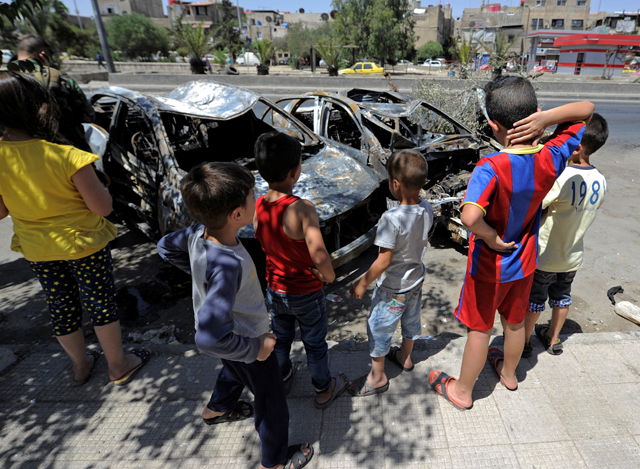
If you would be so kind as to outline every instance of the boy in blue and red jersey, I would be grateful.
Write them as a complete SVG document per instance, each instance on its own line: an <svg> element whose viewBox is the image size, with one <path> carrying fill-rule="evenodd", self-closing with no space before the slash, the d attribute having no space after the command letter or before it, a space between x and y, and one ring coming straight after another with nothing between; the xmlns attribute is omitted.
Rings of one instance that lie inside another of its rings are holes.
<svg viewBox="0 0 640 469"><path fill-rule="evenodd" d="M467 271L455 317L469 328L467 338L459 380L437 370L430 374L431 387L459 410L471 408L473 387L488 357L501 382L508 390L516 391L518 384L515 373L525 342L524 320L529 308L529 294L537 264L538 234L541 217L541 203L566 165L569 158L580 143L585 125L593 113L594 105L588 102L573 103L546 111L539 111L534 90L529 81L520 77L500 77L487 84L485 91L489 124L497 140L505 147L504 151L482 158L474 169L462 206L461 221L474 235L470 241ZM496 348L488 349L497 309L500 314L504 333L504 353ZM545 128L560 123L555 132L545 144L537 144Z"/></svg>

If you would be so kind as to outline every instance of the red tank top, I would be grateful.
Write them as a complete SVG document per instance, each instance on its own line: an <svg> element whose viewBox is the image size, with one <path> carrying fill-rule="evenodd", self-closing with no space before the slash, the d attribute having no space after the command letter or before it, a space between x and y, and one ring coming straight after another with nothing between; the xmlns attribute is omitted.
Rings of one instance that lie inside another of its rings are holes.
<svg viewBox="0 0 640 469"><path fill-rule="evenodd" d="M256 202L256 211L258 227L255 233L266 255L266 274L269 287L276 292L294 295L304 294L318 291L323 287L323 283L314 274L309 271L309 267L314 267L307 245L305 240L293 240L283 230L283 216L285 211L289 206L301 198L291 195L287 195L274 202L265 201L262 195Z"/></svg>

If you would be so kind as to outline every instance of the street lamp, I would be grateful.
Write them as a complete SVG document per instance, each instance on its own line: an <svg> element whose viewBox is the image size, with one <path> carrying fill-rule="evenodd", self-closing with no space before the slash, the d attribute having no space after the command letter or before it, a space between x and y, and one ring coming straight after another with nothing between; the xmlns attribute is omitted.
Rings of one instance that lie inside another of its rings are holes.
<svg viewBox="0 0 640 469"><path fill-rule="evenodd" d="M522 5L528 9L528 12L527 21L525 25L525 31L524 36L521 41L521 52L520 56L522 57L522 56L524 52L524 40L528 33L530 14L531 10L534 9L538 8L542 6L542 3L539 4L533 7L529 7L528 5L524 4ZM538 17L536 26L536 30L540 29L539 28L539 14Z"/></svg>

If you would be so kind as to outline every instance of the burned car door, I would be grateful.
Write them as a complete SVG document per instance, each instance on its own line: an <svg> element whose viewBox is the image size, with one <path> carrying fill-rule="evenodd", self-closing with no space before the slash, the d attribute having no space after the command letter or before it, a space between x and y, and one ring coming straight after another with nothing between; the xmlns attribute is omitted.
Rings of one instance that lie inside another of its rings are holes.
<svg viewBox="0 0 640 469"><path fill-rule="evenodd" d="M157 147L153 133L144 113L138 106L126 100L120 100L111 129L107 154L103 162L105 170L113 182L110 190L114 197L114 202L120 215L128 222L135 225L152 239L156 239L158 235L157 210L157 183L156 176L158 168L158 160Z"/></svg>

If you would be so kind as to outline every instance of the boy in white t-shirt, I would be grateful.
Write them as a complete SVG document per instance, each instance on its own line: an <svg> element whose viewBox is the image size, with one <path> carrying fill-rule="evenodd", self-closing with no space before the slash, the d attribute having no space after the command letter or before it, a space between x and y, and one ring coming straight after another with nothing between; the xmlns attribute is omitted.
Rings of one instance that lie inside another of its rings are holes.
<svg viewBox="0 0 640 469"><path fill-rule="evenodd" d="M582 265L583 251L583 237L595 219L598 210L603 203L606 187L605 177L589 161L590 156L603 146L608 136L608 124L601 115L594 113L592 118L585 128L582 141L571 157L566 168L558 178L541 205L544 210L539 233L539 264L534 276L530 297L530 311L525 319L525 332L528 341L535 327L536 336L540 339L549 354L558 355L562 353L562 345L558 337L568 314L571 303L571 285L577 270ZM552 309L551 325L535 325L544 309L547 298ZM532 345L527 341L521 357L528 358L532 353Z"/></svg>

